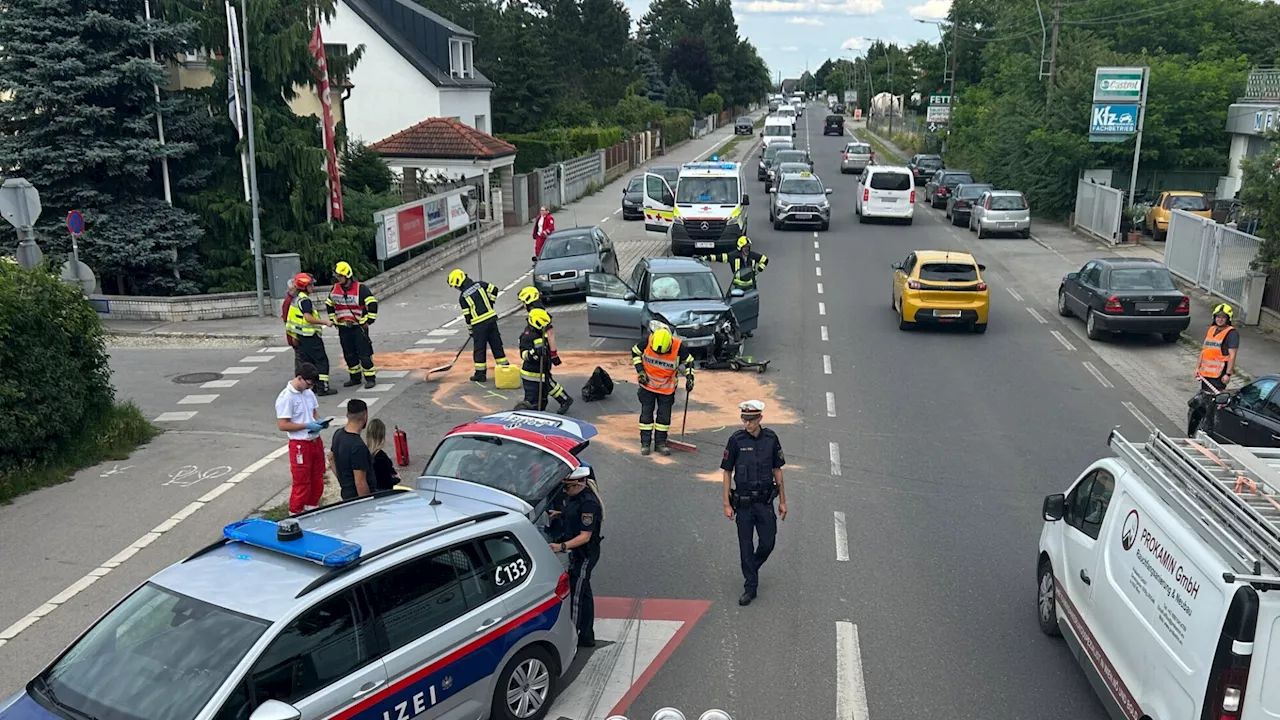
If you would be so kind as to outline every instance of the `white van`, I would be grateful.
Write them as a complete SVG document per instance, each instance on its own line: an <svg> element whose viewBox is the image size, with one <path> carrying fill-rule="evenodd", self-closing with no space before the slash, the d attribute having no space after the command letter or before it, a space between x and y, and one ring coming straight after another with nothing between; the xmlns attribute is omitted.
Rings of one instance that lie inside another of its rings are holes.
<svg viewBox="0 0 1280 720"><path fill-rule="evenodd" d="M1280 449L1221 446L1200 432L1195 439L1172 438L1156 430L1145 443L1132 443L1113 430L1108 442L1117 455L1094 462L1065 493L1046 496L1041 512L1046 522L1039 541L1037 610L1041 631L1064 637L1112 717L1133 720L1257 720L1280 717L1280 509Z"/></svg>
<svg viewBox="0 0 1280 720"><path fill-rule="evenodd" d="M900 166L878 165L867 165L859 177L855 202L855 213L859 216L859 223L865 223L870 218L887 218L903 220L908 224L912 223L914 214L915 194L913 175L908 168Z"/></svg>
<svg viewBox="0 0 1280 720"><path fill-rule="evenodd" d="M785 117L775 116L770 116L765 119L765 124L761 132L763 148L767 148L772 143L779 140L791 141L796 134L794 124Z"/></svg>
<svg viewBox="0 0 1280 720"><path fill-rule="evenodd" d="M798 113L796 109L793 105L784 102L773 115L787 119L792 125L794 130L797 121Z"/></svg>

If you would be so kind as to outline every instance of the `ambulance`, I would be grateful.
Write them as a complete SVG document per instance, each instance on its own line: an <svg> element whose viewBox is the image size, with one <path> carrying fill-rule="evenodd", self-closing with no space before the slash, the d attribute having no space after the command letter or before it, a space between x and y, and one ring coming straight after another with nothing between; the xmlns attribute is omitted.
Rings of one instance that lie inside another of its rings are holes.
<svg viewBox="0 0 1280 720"><path fill-rule="evenodd" d="M741 167L739 163L718 160L714 157L708 161L682 164L674 189L660 175L645 173L644 202L647 230L655 229L667 233L673 255L699 255L733 251L739 237L747 234L747 216L743 209L749 202L749 197L742 192Z"/></svg>
<svg viewBox="0 0 1280 720"><path fill-rule="evenodd" d="M1280 449L1220 445L1201 432L1194 438L1173 438L1155 429L1144 442L1132 442L1114 430L1107 441L1116 455L1093 462L1064 493L1047 496L1042 507L1043 525L1037 561L1037 615L1042 633L1063 637L1112 718L1131 720L1262 720L1280 715Z"/></svg>

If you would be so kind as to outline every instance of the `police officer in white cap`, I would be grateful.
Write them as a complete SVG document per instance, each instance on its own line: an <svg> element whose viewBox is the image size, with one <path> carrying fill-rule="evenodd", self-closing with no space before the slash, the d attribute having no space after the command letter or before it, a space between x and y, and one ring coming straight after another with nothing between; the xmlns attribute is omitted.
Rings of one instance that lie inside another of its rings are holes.
<svg viewBox="0 0 1280 720"><path fill-rule="evenodd" d="M741 567L744 577L744 592L738 601L741 606L748 605L757 595L759 569L769 557L775 545L777 516L785 520L787 509L783 472L785 458L778 435L761 425L764 402L750 399L739 406L744 428L735 432L728 441L722 460L724 515L737 523ZM774 504L775 497L778 501L776 516Z"/></svg>

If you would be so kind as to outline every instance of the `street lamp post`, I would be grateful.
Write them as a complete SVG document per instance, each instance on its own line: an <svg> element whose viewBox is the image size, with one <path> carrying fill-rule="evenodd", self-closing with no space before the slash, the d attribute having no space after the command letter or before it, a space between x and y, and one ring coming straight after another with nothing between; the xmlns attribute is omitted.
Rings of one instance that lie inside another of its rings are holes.
<svg viewBox="0 0 1280 720"><path fill-rule="evenodd" d="M265 301L262 282L263 268L263 258L259 209L260 203L256 170L255 127L248 40L250 22L247 10L247 0L240 0L241 10L244 20L244 24L241 42L243 61L243 80L245 88L247 139L249 162L251 209L256 291L259 317L265 317Z"/></svg>

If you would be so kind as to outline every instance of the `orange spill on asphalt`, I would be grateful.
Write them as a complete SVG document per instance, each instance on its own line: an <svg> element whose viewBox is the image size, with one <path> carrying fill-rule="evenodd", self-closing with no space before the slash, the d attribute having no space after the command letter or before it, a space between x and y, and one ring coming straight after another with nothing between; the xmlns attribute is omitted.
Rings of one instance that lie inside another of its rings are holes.
<svg viewBox="0 0 1280 720"><path fill-rule="evenodd" d="M670 458L652 454L649 459L662 466L679 464L681 456L691 455L695 465L718 464L723 446L729 435L740 426L738 404L749 399L762 400L766 404L765 421L772 426L797 424L798 419L794 411L779 399L775 384L766 381L767 373L701 370L697 373L695 390L690 396L686 440L700 446L697 453L674 451ZM609 406L614 412L589 418L601 434L592 442L635 455L639 455L638 412L634 371L629 352L566 351L559 354L563 364L553 369L554 376L577 400L571 415L580 408ZM427 376L426 370L447 364L454 357L452 352L427 353L378 353L375 360L380 369L411 369L410 378L429 381L433 386L432 401L441 408L472 413L489 413L510 409L524 397L521 389L497 390L493 384L493 365L490 359L489 381L482 385L469 380L473 367L467 352L450 371ZM579 390L596 366L603 367L616 382L613 397L599 403L583 403ZM673 412L671 439L679 439L685 393L679 391ZM720 482L720 471L716 469L696 475L699 480ZM515 360L516 352L510 351L509 358ZM548 408L554 412L553 401Z"/></svg>

